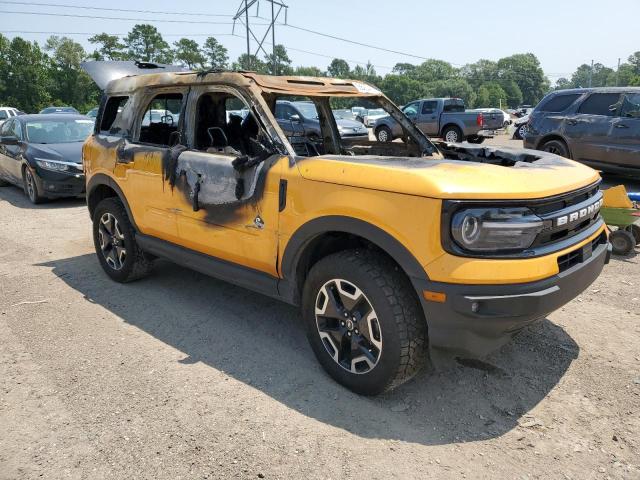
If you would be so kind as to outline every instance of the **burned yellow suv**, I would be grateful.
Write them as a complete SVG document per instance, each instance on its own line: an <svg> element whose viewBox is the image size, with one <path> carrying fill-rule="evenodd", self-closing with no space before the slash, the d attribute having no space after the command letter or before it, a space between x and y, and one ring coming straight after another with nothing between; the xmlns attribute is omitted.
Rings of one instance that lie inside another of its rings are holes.
<svg viewBox="0 0 640 480"><path fill-rule="evenodd" d="M124 62L84 64L104 93L93 133L83 150L87 197L97 255L105 272L117 282L128 282L148 275L157 256L301 307L301 316L313 351L324 368L336 380L356 393L375 394L392 388L412 377L429 358L429 348L453 349L468 355L486 355L528 324L542 318L579 294L598 276L609 257L609 242L599 211L603 200L596 171L570 160L540 151L430 142L416 125L376 88L359 81L325 78L264 76L248 72L179 72L167 66ZM384 109L403 129L401 141L383 143L372 140L339 112L354 105Z"/></svg>

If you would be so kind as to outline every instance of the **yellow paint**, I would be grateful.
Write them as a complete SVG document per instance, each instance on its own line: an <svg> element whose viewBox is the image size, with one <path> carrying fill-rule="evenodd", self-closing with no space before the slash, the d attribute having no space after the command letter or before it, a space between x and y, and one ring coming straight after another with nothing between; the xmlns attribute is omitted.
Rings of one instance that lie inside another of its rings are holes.
<svg viewBox="0 0 640 480"><path fill-rule="evenodd" d="M603 195L604 207L611 208L633 208L633 204L629 198L626 190L623 184L613 187L603 191Z"/></svg>

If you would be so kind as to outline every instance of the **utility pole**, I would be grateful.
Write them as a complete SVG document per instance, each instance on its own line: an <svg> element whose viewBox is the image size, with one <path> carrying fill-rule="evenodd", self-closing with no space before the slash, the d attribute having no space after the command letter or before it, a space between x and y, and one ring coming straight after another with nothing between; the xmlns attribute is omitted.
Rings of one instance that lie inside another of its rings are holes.
<svg viewBox="0 0 640 480"><path fill-rule="evenodd" d="M594 64L594 60L592 60L591 63L591 68L589 73L589 77L588 86L590 89L592 86L592 81Z"/></svg>
<svg viewBox="0 0 640 480"><path fill-rule="evenodd" d="M272 56L273 64L272 66L274 74L276 74L277 66L275 36L275 24L284 8L285 24L287 23L288 11L288 6L281 1L277 0L263 0L271 3L271 20L267 29L262 38L258 39L249 25L249 10L255 3L258 10L259 6L258 0L241 0L240 5L233 19L235 28L235 22L238 21L244 25L246 32L248 62L252 60L250 41L251 36L257 44L256 50L253 56L257 57L260 50L267 56L269 56L263 46L270 30L272 34ZM276 13L275 6L280 6Z"/></svg>
<svg viewBox="0 0 640 480"><path fill-rule="evenodd" d="M616 75L616 86L619 86L619 72L621 59L619 57L618 60Z"/></svg>

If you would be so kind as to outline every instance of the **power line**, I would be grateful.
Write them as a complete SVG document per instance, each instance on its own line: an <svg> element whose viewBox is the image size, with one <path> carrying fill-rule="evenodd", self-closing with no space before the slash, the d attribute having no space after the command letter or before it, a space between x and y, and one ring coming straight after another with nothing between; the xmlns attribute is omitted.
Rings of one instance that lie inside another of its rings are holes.
<svg viewBox="0 0 640 480"><path fill-rule="evenodd" d="M13 11L8 11L0 10L0 13L7 14L18 14L44 16L63 17L83 18L94 19L109 20L134 21L168 23L194 24L217 25L234 25L230 22L198 21L167 19L143 19L139 18L117 17L97 16L89 15L69 14L59 13L37 12ZM267 25L265 24L257 24L260 25Z"/></svg>
<svg viewBox="0 0 640 480"><path fill-rule="evenodd" d="M233 15L225 14L195 13L172 11L174 12L167 11L145 10L114 8L86 6L65 4L53 3L26 2L20 1L9 1L2 0L0 3L4 4L38 6L70 8L88 10L95 10L119 12L137 13L152 14L173 15L198 16L219 17L233 17Z"/></svg>
<svg viewBox="0 0 640 480"><path fill-rule="evenodd" d="M44 31L31 31L9 30L0 31L3 34L35 34L58 35L67 35L90 36L101 35L99 34L105 33L113 36L124 37L128 35L128 33L117 33L95 32L66 32ZM231 33L190 33L188 34L163 34L163 37L169 37L204 36L208 37L211 36L215 37L220 36L238 36Z"/></svg>

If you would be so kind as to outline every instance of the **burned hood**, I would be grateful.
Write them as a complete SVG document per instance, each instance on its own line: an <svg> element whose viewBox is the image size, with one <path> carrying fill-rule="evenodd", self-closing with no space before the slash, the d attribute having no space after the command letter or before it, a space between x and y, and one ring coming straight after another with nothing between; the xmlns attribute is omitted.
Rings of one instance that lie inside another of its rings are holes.
<svg viewBox="0 0 640 480"><path fill-rule="evenodd" d="M81 64L82 68L93 80L101 90L105 90L108 85L111 81L126 77L157 73L176 72L184 72L188 70L180 66L161 64L157 64L129 61L88 61Z"/></svg>
<svg viewBox="0 0 640 480"><path fill-rule="evenodd" d="M545 152L509 147L500 148L441 143L437 144L443 156L434 157L348 156L328 155L298 160L298 169L305 179L419 196L447 199L519 199L542 198L564 193L594 183L600 179L598 172L574 161Z"/></svg>

